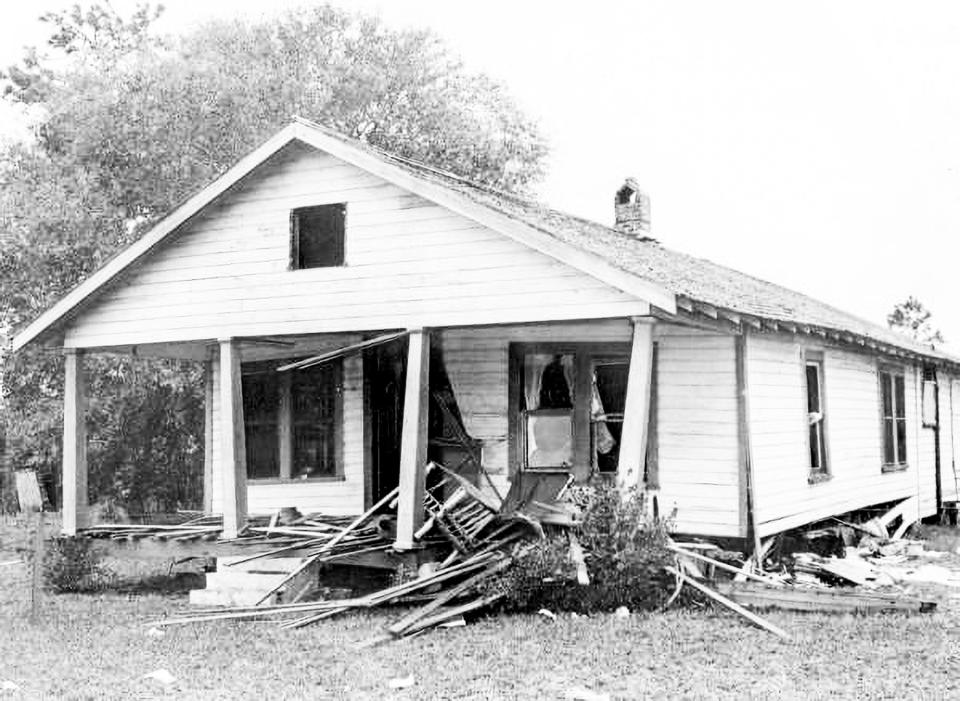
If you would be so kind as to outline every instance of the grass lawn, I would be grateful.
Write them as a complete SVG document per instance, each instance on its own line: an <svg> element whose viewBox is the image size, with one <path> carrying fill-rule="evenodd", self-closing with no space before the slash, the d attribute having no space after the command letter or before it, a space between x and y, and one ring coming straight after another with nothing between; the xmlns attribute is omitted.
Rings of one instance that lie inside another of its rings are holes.
<svg viewBox="0 0 960 701"><path fill-rule="evenodd" d="M292 631L279 631L273 623L236 622L169 627L159 636L148 635L148 622L185 606L185 594L144 593L43 596L40 621L30 622L28 572L20 565L0 567L0 678L20 685L19 691L0 691L0 697L35 699L263 698L276 699L573 699L572 690L584 689L618 698L955 698L960 696L960 608L947 590L936 593L941 609L933 615L867 617L771 614L766 617L791 633L793 639L784 642L724 611L678 611L620 619L607 615L551 620L541 616L490 617L381 647L357 651L354 646L373 635L398 612L352 615ZM167 686L143 676L162 667L177 679ZM13 535L0 538L0 562L12 559ZM413 687L391 690L389 680L414 675Z"/></svg>

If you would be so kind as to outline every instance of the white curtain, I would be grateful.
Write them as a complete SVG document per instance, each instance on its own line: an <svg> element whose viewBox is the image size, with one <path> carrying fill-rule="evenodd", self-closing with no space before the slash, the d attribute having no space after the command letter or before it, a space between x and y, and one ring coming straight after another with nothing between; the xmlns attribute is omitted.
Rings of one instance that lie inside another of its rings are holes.
<svg viewBox="0 0 960 701"><path fill-rule="evenodd" d="M524 359L524 390L527 410L531 411L539 408L543 374L546 367L552 361L554 356L550 354L527 354Z"/></svg>
<svg viewBox="0 0 960 701"><path fill-rule="evenodd" d="M608 428L606 421L599 418L606 414L599 391L595 374L592 380L591 413L592 419L596 428L595 431L596 450L602 454L608 454L616 445L616 440Z"/></svg>

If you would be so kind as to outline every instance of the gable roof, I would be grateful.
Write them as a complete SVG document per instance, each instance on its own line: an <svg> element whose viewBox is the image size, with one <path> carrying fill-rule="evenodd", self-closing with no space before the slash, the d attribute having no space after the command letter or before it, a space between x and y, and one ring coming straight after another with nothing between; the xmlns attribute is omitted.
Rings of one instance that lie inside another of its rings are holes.
<svg viewBox="0 0 960 701"><path fill-rule="evenodd" d="M435 178L425 177L426 172L439 173L424 166L413 168L406 162L303 119L295 118L291 123L161 220L137 241L121 251L17 334L12 344L15 351L51 331L73 315L99 291L162 243L202 210L224 194L286 145L294 141L300 141L369 172L426 199L473 220L668 312L676 311L675 295L663 286L632 274L603 257L565 242L498 209L478 202L459 189L445 186Z"/></svg>
<svg viewBox="0 0 960 701"><path fill-rule="evenodd" d="M294 117L294 121L160 221L139 240L122 251L14 337L14 351L48 333L75 314L105 286L175 233L187 222L291 141L300 141L328 153L466 217L476 221L650 303L666 317L702 318L734 327L764 328L816 335L900 355L921 356L954 364L960 361L892 331L797 292L708 261L665 248L656 242L558 211L514 195L493 190L445 172L379 150L304 119Z"/></svg>

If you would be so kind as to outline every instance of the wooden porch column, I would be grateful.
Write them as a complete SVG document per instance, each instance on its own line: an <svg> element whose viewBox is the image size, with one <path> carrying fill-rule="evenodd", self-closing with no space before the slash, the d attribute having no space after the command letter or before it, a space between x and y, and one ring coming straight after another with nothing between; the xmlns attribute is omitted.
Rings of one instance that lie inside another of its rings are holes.
<svg viewBox="0 0 960 701"><path fill-rule="evenodd" d="M213 444L214 436L213 418L214 392L214 361L209 355L204 364L204 398L205 426L203 489L203 511L208 514L212 512L213 504L214 456L215 452Z"/></svg>
<svg viewBox="0 0 960 701"><path fill-rule="evenodd" d="M216 465L223 487L223 538L234 538L245 524L247 513L247 498L245 434L241 382L241 362L239 346L236 339L219 339L220 403L220 449Z"/></svg>
<svg viewBox="0 0 960 701"><path fill-rule="evenodd" d="M429 387L430 332L422 329L410 331L409 338L401 438L397 533L394 547L398 549L415 549L414 533L423 525L424 515L425 470L427 458Z"/></svg>
<svg viewBox="0 0 960 701"><path fill-rule="evenodd" d="M623 490L639 486L643 477L648 435L653 354L653 336L654 320L644 317L633 318L633 337L628 375L623 426L617 473L617 483Z"/></svg>
<svg viewBox="0 0 960 701"><path fill-rule="evenodd" d="M87 484L86 420L86 383L83 365L83 350L67 348L65 352L65 376L63 420L64 424L62 458L62 532L66 535L75 535L78 529L89 525Z"/></svg>

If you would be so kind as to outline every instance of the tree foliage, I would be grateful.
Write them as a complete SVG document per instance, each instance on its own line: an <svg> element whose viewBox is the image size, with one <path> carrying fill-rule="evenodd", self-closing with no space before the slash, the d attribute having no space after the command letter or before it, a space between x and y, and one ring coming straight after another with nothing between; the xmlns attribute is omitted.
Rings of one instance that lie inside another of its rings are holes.
<svg viewBox="0 0 960 701"><path fill-rule="evenodd" d="M129 17L121 17L106 3L43 15L51 31L46 48L31 51L1 76L5 101L41 115L35 143L6 147L0 154L0 329L20 327L144 232L152 223L298 114L372 145L500 189L521 191L541 176L546 147L533 122L523 115L503 86L470 71L429 31L391 29L377 19L325 6L295 11L264 21L217 20L181 37L157 37L153 24L162 9L144 3ZM98 471L114 474L136 461L156 466L170 459L170 451L186 451L195 466L198 425L184 426L180 420L195 421L200 390L196 373L183 373L167 364L115 359L94 362L92 376L104 410L93 408L90 417L92 483L102 487ZM32 462L49 471L59 462L60 362L56 355L33 349L6 360L6 417L15 463ZM154 417L149 426L190 434L180 445L117 421L123 415ZM110 367L134 368L142 387L110 380ZM127 455L119 443L134 436L141 442ZM131 476L117 492L130 493Z"/></svg>
<svg viewBox="0 0 960 701"><path fill-rule="evenodd" d="M904 302L897 304L887 318L888 326L906 335L919 342L935 347L944 343L944 338L941 333L930 321L932 314L916 297L909 296Z"/></svg>

